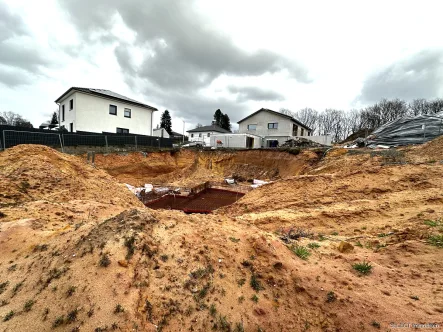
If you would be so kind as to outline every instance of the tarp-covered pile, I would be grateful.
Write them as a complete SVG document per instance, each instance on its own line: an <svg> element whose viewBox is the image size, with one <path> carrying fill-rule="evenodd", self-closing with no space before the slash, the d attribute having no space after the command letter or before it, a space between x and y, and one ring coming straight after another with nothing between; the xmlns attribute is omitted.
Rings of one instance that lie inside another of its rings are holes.
<svg viewBox="0 0 443 332"><path fill-rule="evenodd" d="M420 144L433 139L443 134L443 112L442 112L431 115L423 115L403 117L385 124L374 131L368 138L367 145L381 145L396 146L414 144Z"/></svg>

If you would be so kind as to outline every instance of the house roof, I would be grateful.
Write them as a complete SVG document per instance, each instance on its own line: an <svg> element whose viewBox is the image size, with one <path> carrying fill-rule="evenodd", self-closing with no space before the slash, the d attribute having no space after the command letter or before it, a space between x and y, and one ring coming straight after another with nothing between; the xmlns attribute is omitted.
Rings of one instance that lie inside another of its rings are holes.
<svg viewBox="0 0 443 332"><path fill-rule="evenodd" d="M140 107L147 108L156 112L158 109L143 103L137 101L119 94L109 90L103 89L82 88L80 87L71 87L54 102L59 103L66 96L73 91L76 91L85 93L99 96L114 100L116 100L135 105Z"/></svg>
<svg viewBox="0 0 443 332"><path fill-rule="evenodd" d="M184 136L184 135L174 131L171 131L171 135L174 136Z"/></svg>
<svg viewBox="0 0 443 332"><path fill-rule="evenodd" d="M313 130L311 128L307 127L307 126L291 116L278 112L268 109L262 108L257 111L238 121L237 123L239 124L247 119L260 112L265 111L270 113L290 120L305 128L309 130Z"/></svg>
<svg viewBox="0 0 443 332"><path fill-rule="evenodd" d="M186 132L201 132L214 131L222 133L230 133L230 131L220 127L221 126L215 125L210 125L208 126L204 126L189 130Z"/></svg>

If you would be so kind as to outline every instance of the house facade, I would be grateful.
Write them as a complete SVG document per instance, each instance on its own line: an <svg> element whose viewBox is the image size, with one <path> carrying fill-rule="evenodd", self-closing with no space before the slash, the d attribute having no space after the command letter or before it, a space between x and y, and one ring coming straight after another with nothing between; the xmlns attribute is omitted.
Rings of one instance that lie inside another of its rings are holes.
<svg viewBox="0 0 443 332"><path fill-rule="evenodd" d="M167 132L165 128L155 128L154 130L153 128L153 133L152 137L153 136L165 138L170 138L170 136L168 132Z"/></svg>
<svg viewBox="0 0 443 332"><path fill-rule="evenodd" d="M156 108L126 97L108 90L71 87L55 101L59 106L59 120L60 126L71 132L119 133L124 134L152 135L153 112L157 111Z"/></svg>
<svg viewBox="0 0 443 332"><path fill-rule="evenodd" d="M204 142L208 145L210 144L211 140L211 136L215 134L220 134L229 133L231 132L214 124L212 124L213 125L199 127L191 130L187 131L188 135L188 140L191 141L200 141Z"/></svg>
<svg viewBox="0 0 443 332"><path fill-rule="evenodd" d="M263 108L238 121L239 127L239 133L256 135L262 137L263 141L262 143L264 147L274 147L283 144L284 142L292 137L299 136L312 136L312 130L308 127L292 117L284 114Z"/></svg>

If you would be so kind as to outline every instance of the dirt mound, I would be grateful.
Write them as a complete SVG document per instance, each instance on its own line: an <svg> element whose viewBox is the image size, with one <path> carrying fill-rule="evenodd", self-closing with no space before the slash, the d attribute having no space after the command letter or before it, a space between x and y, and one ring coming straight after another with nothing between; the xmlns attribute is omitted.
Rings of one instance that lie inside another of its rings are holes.
<svg viewBox="0 0 443 332"><path fill-rule="evenodd" d="M439 162L443 162L443 136L437 138L422 145L420 145L404 148L404 150L407 154L409 158L408 159L414 162L432 162L430 163Z"/></svg>
<svg viewBox="0 0 443 332"><path fill-rule="evenodd" d="M179 211L133 208L133 196L129 195L130 201L96 202L88 191L94 186L107 185L112 193L119 186L109 178L96 177L98 171L74 157L55 154L52 150L37 148L34 158L45 172L47 180L69 183L55 168L62 168L77 181L77 199L64 202L27 200L18 195L19 203L4 209L7 217L0 215L0 328L14 331L102 331L106 330L173 331L354 331L392 328L391 323L435 323L442 326L442 286L441 237L443 233L442 165L436 164L383 166L380 159L367 154L351 155L340 152L332 153L320 162L312 155L301 154L288 159L266 158L266 151L258 151L242 161L242 154L203 154L187 169L193 177L201 170L224 175L248 164L251 172L257 172L260 166L278 170L277 180L245 195L238 203L210 215L187 215ZM1 173L6 168L12 171L14 184L20 184L22 172L33 175L36 167L28 169L22 159L32 162L28 155L8 155L7 159L1 154ZM43 198L57 197L61 192L60 186L53 184ZM17 170L11 163L22 165Z"/></svg>
<svg viewBox="0 0 443 332"><path fill-rule="evenodd" d="M179 171L192 165L195 160L195 155L193 151L183 150L179 152L163 152L147 153L137 152L118 154L97 154L95 158L95 164L99 167L105 170L121 182L130 184L134 186L142 186L146 183L157 183L162 181L155 180L157 177Z"/></svg>
<svg viewBox="0 0 443 332"><path fill-rule="evenodd" d="M113 213L119 210L130 207L143 206L139 200L122 184L117 183L114 178L102 170L98 170L81 159L77 157L64 154L48 147L36 145L19 145L0 153L0 206L4 215L1 220L6 221L21 218L34 218L38 219L48 214L61 221L74 220L74 216L81 215L85 218L92 218L107 211L102 208L108 205L108 212Z"/></svg>

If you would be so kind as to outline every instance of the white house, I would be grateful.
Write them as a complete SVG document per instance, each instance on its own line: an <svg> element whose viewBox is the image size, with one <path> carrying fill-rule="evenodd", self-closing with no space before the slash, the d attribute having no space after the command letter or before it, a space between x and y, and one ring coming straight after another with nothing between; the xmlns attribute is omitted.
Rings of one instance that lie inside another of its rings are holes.
<svg viewBox="0 0 443 332"><path fill-rule="evenodd" d="M268 109L263 108L238 121L240 133L257 135L263 138L263 147L275 147L294 137L303 137L321 144L327 145L331 144L331 135L317 136L312 136L313 130L296 119L288 115L273 111Z"/></svg>
<svg viewBox="0 0 443 332"><path fill-rule="evenodd" d="M166 138L170 138L170 136L168 132L167 132L165 128L156 128L154 129L153 130L153 136Z"/></svg>
<svg viewBox="0 0 443 332"><path fill-rule="evenodd" d="M70 132L87 132L104 133L102 132L129 134L152 135L153 112L158 110L156 108L126 97L108 90L71 87L55 101L59 106L59 118L60 126L65 128Z"/></svg>
<svg viewBox="0 0 443 332"><path fill-rule="evenodd" d="M231 133L227 130L218 126L219 125L211 124L213 125L198 127L194 129L187 131L189 137L189 141L202 141L209 145L211 140L211 136L215 134Z"/></svg>

